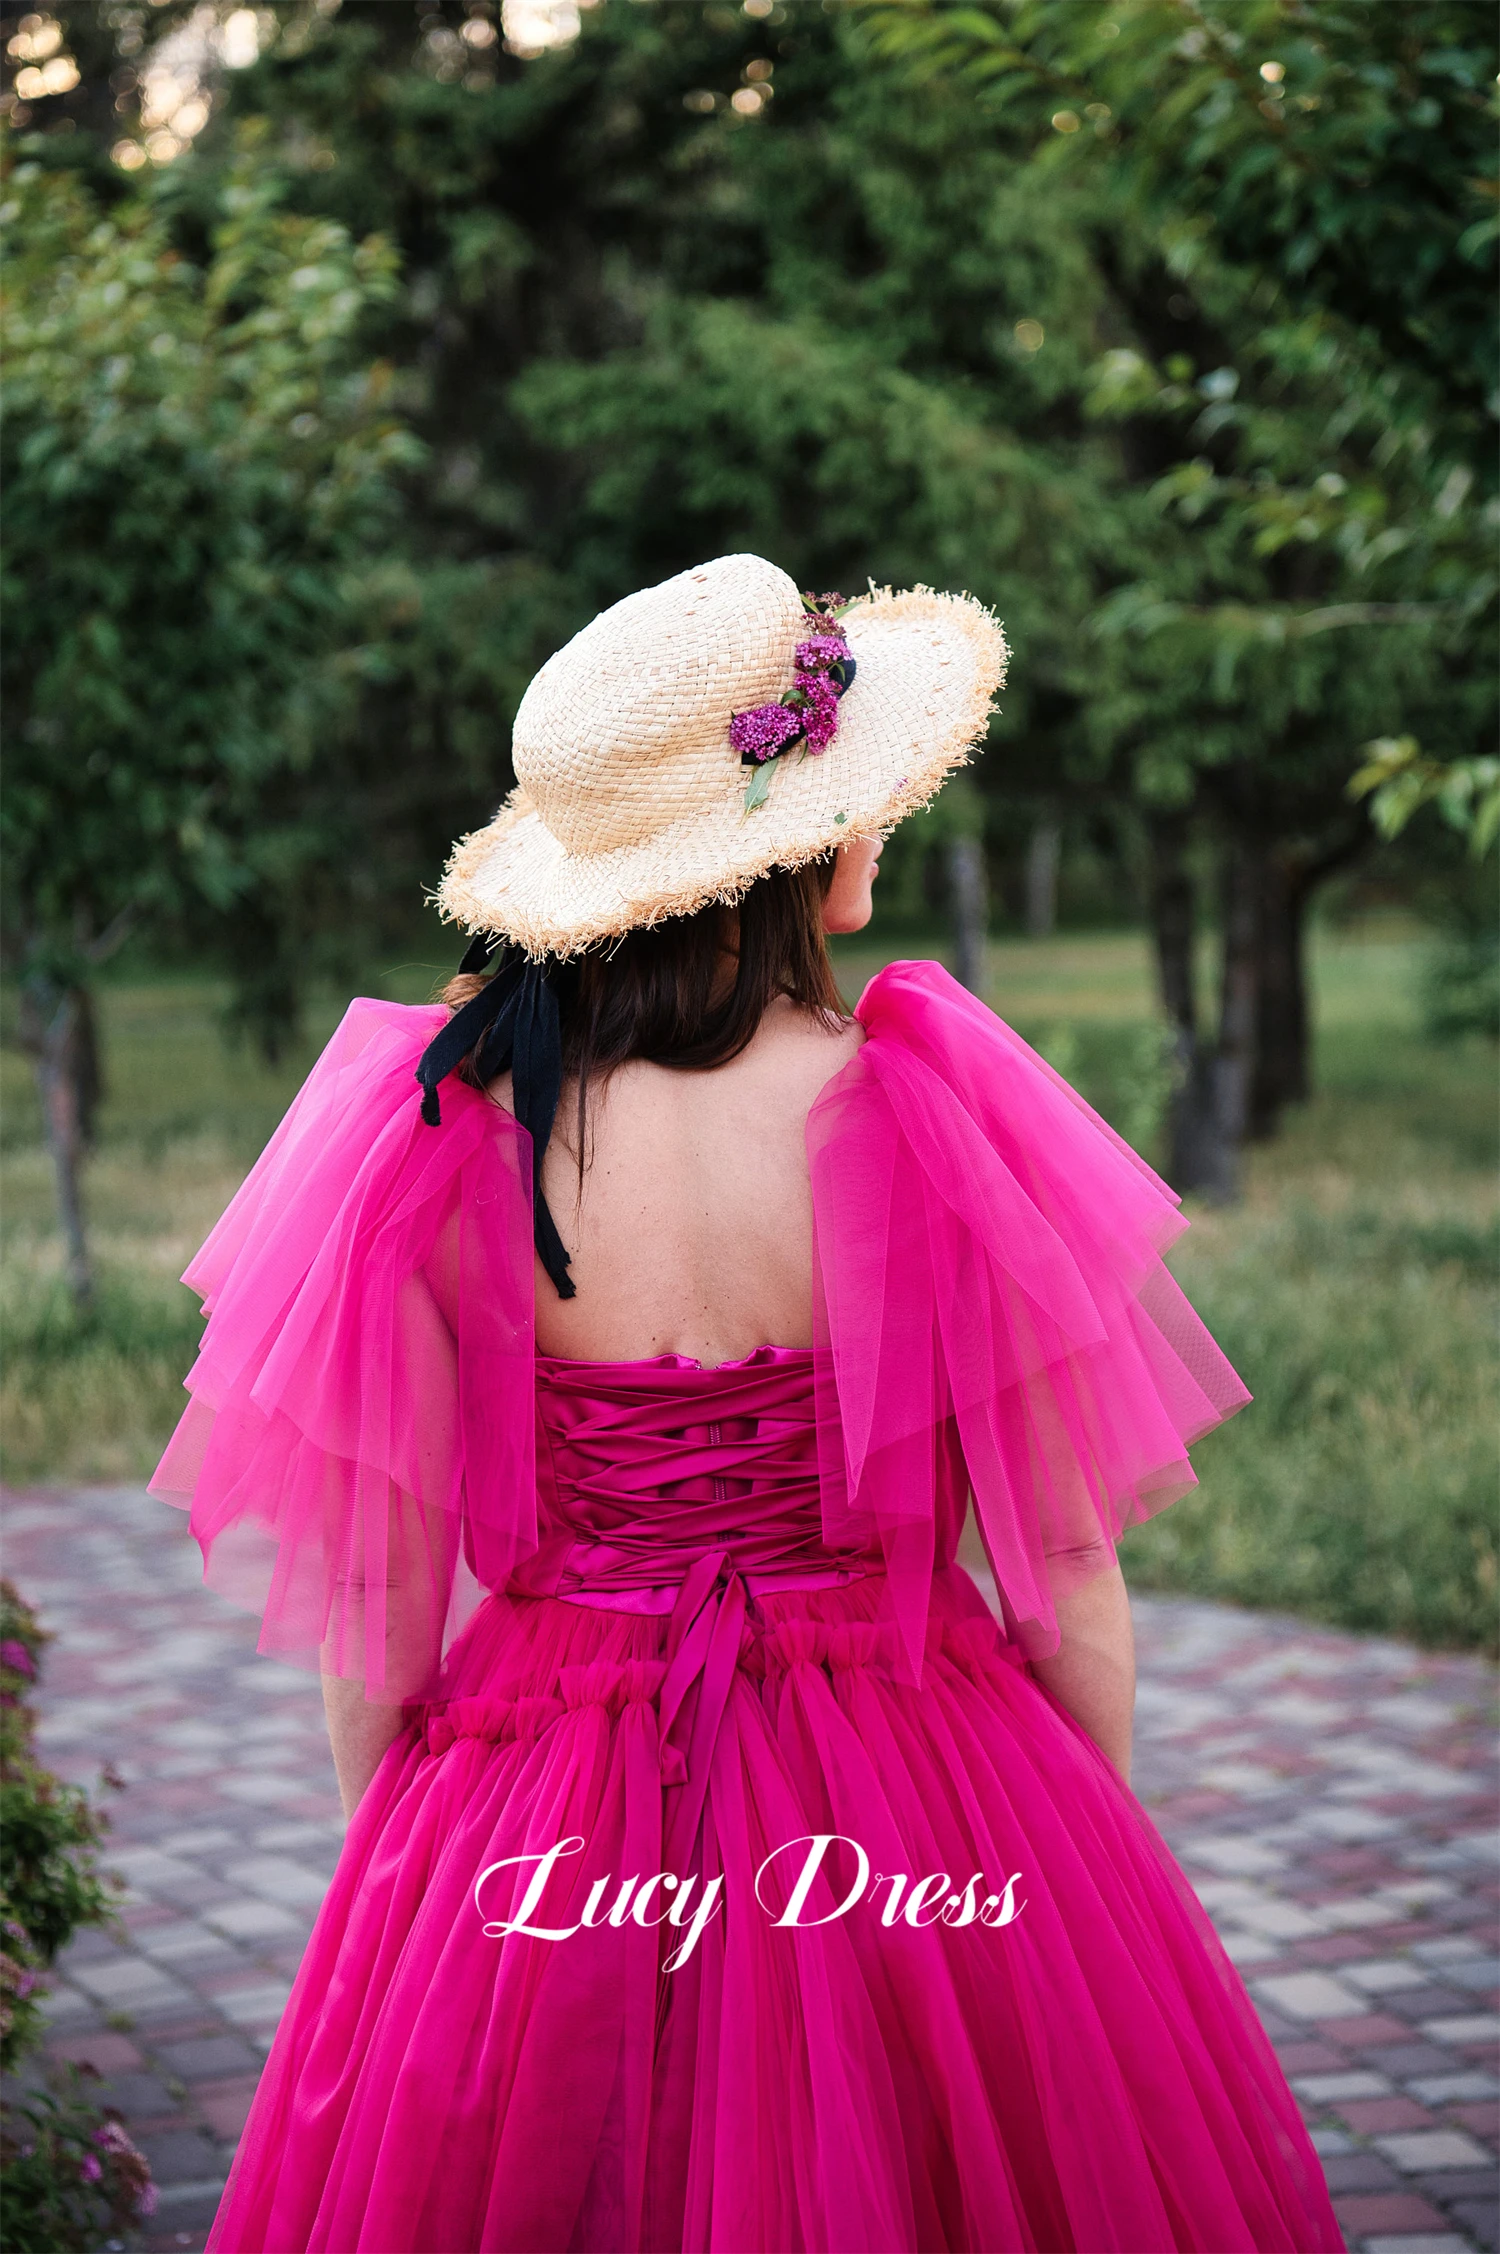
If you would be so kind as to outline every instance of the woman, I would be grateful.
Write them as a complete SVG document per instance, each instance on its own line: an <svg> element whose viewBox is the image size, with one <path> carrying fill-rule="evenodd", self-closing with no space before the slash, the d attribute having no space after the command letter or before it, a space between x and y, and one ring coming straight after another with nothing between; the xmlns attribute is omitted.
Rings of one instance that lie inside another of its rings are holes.
<svg viewBox="0 0 1500 2254"><path fill-rule="evenodd" d="M882 832L930 795L980 736L1006 661L1000 628L975 602L926 592L809 599L762 559L732 555L615 604L541 669L515 721L516 794L449 864L440 905L480 935L443 1007L356 1004L190 1273L210 1320L156 1491L190 1503L210 1582L265 1613L261 1647L321 1669L349 1833L242 2136L210 2249L459 2254L474 2250L1336 2249L1342 2242L1296 2109L1240 1983L1175 1862L1128 1790L1132 1644L1114 1537L1192 1483L1186 1444L1248 1398L1160 1262L1180 1224L1170 1192L1040 1059L932 963L892 964L844 1011L822 937L866 923ZM953 1556L971 1492L999 1598L998 1622Z"/></svg>

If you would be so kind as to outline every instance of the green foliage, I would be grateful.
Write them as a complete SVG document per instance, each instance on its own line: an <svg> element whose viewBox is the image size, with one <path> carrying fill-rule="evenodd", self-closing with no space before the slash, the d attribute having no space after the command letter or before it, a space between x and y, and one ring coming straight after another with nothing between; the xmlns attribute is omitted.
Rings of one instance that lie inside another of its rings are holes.
<svg viewBox="0 0 1500 2254"><path fill-rule="evenodd" d="M46 2086L31 2089L6 2106L0 2120L0 2231L7 2254L89 2254L154 2212L158 2198L146 2160L125 2131L118 2108L100 2109L89 2085L100 2078L92 2067L64 2064L49 2069Z"/></svg>
<svg viewBox="0 0 1500 2254"><path fill-rule="evenodd" d="M81 1787L65 1784L37 1764L31 1747L35 1721L26 1696L37 1674L39 1645L49 1639L9 1581L0 1582L0 1625L7 1664L0 1665L0 1896L26 1936L26 1944L44 1964L50 1964L71 1934L83 1925L109 1922L115 1915L109 1892L123 1883L100 1876L95 1854L109 1825L103 1811L94 1807ZM120 1780L106 1769L105 1782L118 1785Z"/></svg>
<svg viewBox="0 0 1500 2254"><path fill-rule="evenodd" d="M1255 0L1220 18L1170 0L863 1L855 16L872 51L922 79L972 87L996 137L1029 136L1032 163L1099 226L1116 305L1134 332L1097 356L1083 406L1135 456L1133 542L1086 627L1108 668L1088 715L1094 742L1126 757L1146 801L1184 806L1200 788L1230 821L1290 835L1336 816L1336 775L1354 764L1364 716L1421 735L1434 795L1486 833L1485 794L1463 784L1493 742L1494 473L1491 416L1495 358L1489 268L1494 237L1494 19L1467 0L1440 0L1420 10L1350 9L1339 0Z"/></svg>
<svg viewBox="0 0 1500 2254"><path fill-rule="evenodd" d="M1292 840L1313 859L1370 835L1342 791L1362 743L1402 729L1439 764L1483 756L1494 722L1481 615L1493 589L1484 413L1493 355L1484 264L1494 35L1476 0L1405 10L1254 0L1225 20L1169 0L879 0L745 12L604 0L571 43L528 60L464 39L457 0L436 0L418 20L377 0L345 0L339 11L278 10L255 67L217 76L214 119L190 151L123 197L173 249L186 292L209 289L249 127L254 181L283 226L331 229L358 344L341 364L369 414L369 352L394 370L385 400L428 449L382 542L313 565L315 605L348 603L333 663L307 664L287 711L254 724L258 753L297 789L220 848L221 885L263 886L276 909L239 956L267 1016L317 930L309 890L348 920L348 950L388 935L392 890L414 904L452 835L484 818L508 780L505 727L534 664L605 601L714 551L753 546L816 586L922 581L971 588L1004 616L1017 657L981 779L998 848L1064 796L1182 807ZM106 60L80 29L76 123L111 137L130 123L94 92ZM28 139L50 165L110 170L84 133ZM374 226L400 272L349 280L357 239ZM188 0L165 0L146 30L165 39L189 20Z"/></svg>
<svg viewBox="0 0 1500 2254"><path fill-rule="evenodd" d="M306 928L297 904L332 849L357 833L297 787L338 696L332 656L355 637L348 572L389 520L392 473L415 454L390 404L390 370L361 351L362 328L394 291L394 257L377 238L356 242L335 222L283 212L262 129L249 128L223 178L202 263L181 255L162 209L128 197L106 213L73 175L22 162L7 181L4 601L8 617L5 687L10 738L4 811L8 942L64 986L87 975L88 946L118 918L156 918L217 935L272 1019L279 968L267 931Z"/></svg>
<svg viewBox="0 0 1500 2254"><path fill-rule="evenodd" d="M1449 825L1467 835L1474 853L1482 856L1500 833L1500 758L1490 756L1439 763L1423 757L1416 737L1380 738L1363 747L1367 763L1350 779L1350 796L1370 796L1372 818L1384 838L1397 837L1422 805L1434 802Z"/></svg>
<svg viewBox="0 0 1500 2254"><path fill-rule="evenodd" d="M1172 1043L1167 1028L1155 1023L1084 1037L1075 1025L1063 1019L1042 1029L1031 1043L1147 1161L1160 1164L1162 1132L1177 1075Z"/></svg>
<svg viewBox="0 0 1500 2254"><path fill-rule="evenodd" d="M41 2040L40 1975L80 1927L118 1922L108 1890L123 1890L124 1881L98 1871L95 1858L109 1821L78 1787L63 1784L34 1759L35 1714L29 1703L46 1645L55 1640L8 1579L0 1579L0 1974L0 2064L9 2074ZM87 2086L97 2071L63 2064L10 2093L0 2111L0 2236L8 2254L87 2254L107 2231L126 2229L156 2204L147 2163L124 2131L116 2108L100 2109ZM105 1782L118 1786L121 1779L106 1769Z"/></svg>
<svg viewBox="0 0 1500 2254"><path fill-rule="evenodd" d="M1186 1591L1255 1606L1306 1612L1348 1628L1393 1634L1422 1643L1495 1646L1497 1580L1493 1434L1479 1406L1493 1395L1492 1309L1499 1248L1493 1216L1358 1202L1336 1212L1301 1197L1241 1228L1233 1245L1193 1246L1173 1264L1184 1288L1252 1385L1256 1401L1197 1453L1202 1489L1127 1538L1121 1556L1133 1585Z"/></svg>
<svg viewBox="0 0 1500 2254"><path fill-rule="evenodd" d="M1500 935L1492 922L1488 927L1444 933L1433 948L1424 982L1424 1017L1428 1030L1437 1039L1453 1039L1476 1033L1500 1041Z"/></svg>
<svg viewBox="0 0 1500 2254"><path fill-rule="evenodd" d="M1353 9L1335 0L1247 0L1220 16L1178 0L860 0L859 12L874 46L902 66L962 78L993 115L1051 125L1056 165L1074 164L1091 148L1106 154L1159 225L1210 238L1225 257L1271 276L1297 311L1318 305L1381 335L1390 358L1426 375L1472 416L1491 388L1495 339L1484 255L1498 237L1493 195L1495 22L1478 0L1432 0L1419 11Z"/></svg>
<svg viewBox="0 0 1500 2254"><path fill-rule="evenodd" d="M168 1275L106 1261L90 1304L81 1311L54 1264L27 1247L13 1246L7 1256L4 1296L0 1304L0 1464L12 1482L45 1476L55 1468L58 1430L73 1426L70 1468L78 1478L144 1478L154 1468L163 1438L182 1408L182 1377L196 1355L202 1323L189 1294Z"/></svg>

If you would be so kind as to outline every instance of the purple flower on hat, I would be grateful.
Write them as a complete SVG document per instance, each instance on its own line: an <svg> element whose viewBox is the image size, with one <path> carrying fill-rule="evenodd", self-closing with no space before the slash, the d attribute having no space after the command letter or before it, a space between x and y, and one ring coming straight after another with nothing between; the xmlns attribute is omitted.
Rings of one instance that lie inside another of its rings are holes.
<svg viewBox="0 0 1500 2254"><path fill-rule="evenodd" d="M93 2182L100 2180L102 2173L102 2165L95 2154L85 2154L80 2163L80 2173L85 2180Z"/></svg>
<svg viewBox="0 0 1500 2254"><path fill-rule="evenodd" d="M794 649L794 685L775 703L732 716L729 732L731 744L743 763L756 769L746 792L745 807L748 813L766 801L770 779L764 767L800 741L808 755L821 756L837 734L839 698L853 677L854 663L837 613L842 604L841 596L803 596L807 624L813 629Z"/></svg>
<svg viewBox="0 0 1500 2254"><path fill-rule="evenodd" d="M744 759L749 758L758 764L776 756L802 732L803 723L798 713L779 703L771 703L733 715L729 730L731 746Z"/></svg>
<svg viewBox="0 0 1500 2254"><path fill-rule="evenodd" d="M794 654L794 663L799 670L820 671L848 655L847 645L843 637L821 632L797 645Z"/></svg>
<svg viewBox="0 0 1500 2254"><path fill-rule="evenodd" d="M834 738L838 722L838 694L830 680L824 675L799 676L799 685L804 687L807 700L802 713L809 754L821 755Z"/></svg>
<svg viewBox="0 0 1500 2254"><path fill-rule="evenodd" d="M0 1663L30 1679L35 1677L35 1664L29 1651L25 1645L16 1640L8 1639L0 1642Z"/></svg>

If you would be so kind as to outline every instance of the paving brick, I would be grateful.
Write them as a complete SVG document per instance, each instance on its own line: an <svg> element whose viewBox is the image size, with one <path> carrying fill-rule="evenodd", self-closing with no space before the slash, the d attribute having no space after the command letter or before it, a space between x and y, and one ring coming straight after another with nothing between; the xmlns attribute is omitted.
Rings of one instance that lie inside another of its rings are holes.
<svg viewBox="0 0 1500 2254"><path fill-rule="evenodd" d="M1425 1990L1431 1985L1430 1976L1422 1966L1404 1957L1379 1957L1347 1965L1341 1975L1344 1982L1367 1994L1390 1995L1402 1990Z"/></svg>
<svg viewBox="0 0 1500 2254"><path fill-rule="evenodd" d="M1394 2235L1380 2233L1360 2239L1361 2254L1470 2254L1471 2240L1450 2230L1436 2233L1424 2232L1415 2234L1401 2233Z"/></svg>
<svg viewBox="0 0 1500 2254"><path fill-rule="evenodd" d="M157 2075L142 2070L106 2076L94 2089L100 2103L117 2106L124 2115L133 2120L145 2120L177 2111L176 2101Z"/></svg>
<svg viewBox="0 0 1500 2254"><path fill-rule="evenodd" d="M153 2021L149 2030L150 2044L153 2050L159 2052L161 2046L191 2041L223 2033L222 2022L217 2015L205 2012L200 2006L199 2010L173 2021Z"/></svg>
<svg viewBox="0 0 1500 2254"><path fill-rule="evenodd" d="M1434 2127L1374 2137L1377 2149L1397 2167L1408 2173L1441 2169L1482 2166L1489 2158L1483 2147L1461 2130Z"/></svg>
<svg viewBox="0 0 1500 2254"><path fill-rule="evenodd" d="M1500 2118L1494 2100L1445 2107L1444 2117L1494 2146L1500 2140Z"/></svg>
<svg viewBox="0 0 1500 2254"><path fill-rule="evenodd" d="M1489 2166L1418 2174L1408 2179L1409 2187L1449 2209L1461 2198L1494 2199L1500 2191L1500 2173L1492 2162Z"/></svg>
<svg viewBox="0 0 1500 2254"><path fill-rule="evenodd" d="M1461 2062L1452 2051L1429 2043L1408 2043L1387 2048L1372 2049L1363 2055L1361 2063L1398 2081L1411 2081L1415 2078L1454 2070Z"/></svg>
<svg viewBox="0 0 1500 2254"><path fill-rule="evenodd" d="M136 2043L121 2033L107 2029L84 2034L55 2036L48 2041L47 2050L52 2057L80 2064L91 2064L102 2075L122 2074L144 2067L144 2057Z"/></svg>
<svg viewBox="0 0 1500 2254"><path fill-rule="evenodd" d="M1414 1986L1379 1997L1381 2008L1411 2023L1422 2025L1433 2019L1445 2016L1458 2017L1473 2012L1477 1999L1465 1994L1461 1989L1429 1980L1420 1986Z"/></svg>
<svg viewBox="0 0 1500 2254"><path fill-rule="evenodd" d="M1402 2178L1374 2152L1355 2152L1322 2156L1325 2175L1330 2195L1401 2189Z"/></svg>
<svg viewBox="0 0 1500 2254"><path fill-rule="evenodd" d="M162 2047L157 2055L167 2071L190 2083L195 2079L224 2076L244 2072L259 2063L240 2038L224 2034Z"/></svg>
<svg viewBox="0 0 1500 2254"><path fill-rule="evenodd" d="M232 2143L237 2141L243 2129L258 2081L255 2075L195 2086L193 2094L195 2107L220 2138Z"/></svg>
<svg viewBox="0 0 1500 2254"><path fill-rule="evenodd" d="M1268 2003L1276 2010L1299 2022L1326 2022L1336 2020L1359 2024L1360 1997L1333 1975L1323 1971L1308 1970L1284 1976L1251 1979L1251 1991L1258 2003Z"/></svg>
<svg viewBox="0 0 1500 2254"><path fill-rule="evenodd" d="M1471 2013L1450 2017L1440 2017L1421 2023L1420 2032L1435 2041L1465 2046L1486 2046L1493 2050L1500 2041L1500 2015L1492 2013Z"/></svg>
<svg viewBox="0 0 1500 2254"><path fill-rule="evenodd" d="M1408 2097L1394 2095L1388 2097L1337 2104L1336 2109L1341 2120L1358 2135L1370 2136L1399 2131L1413 2131L1435 2127L1435 2118L1431 2113Z"/></svg>
<svg viewBox="0 0 1500 2254"><path fill-rule="evenodd" d="M1344 1967L1370 1954L1369 1944L1352 1933L1333 1933L1296 1943L1290 1952L1297 1961L1315 1966Z"/></svg>
<svg viewBox="0 0 1500 2254"><path fill-rule="evenodd" d="M1400 2020L1384 2013L1370 2013L1341 2020L1323 2020L1318 2023L1320 2031L1346 2051L1361 2053L1383 2046L1392 2046L1413 2031Z"/></svg>
<svg viewBox="0 0 1500 2254"><path fill-rule="evenodd" d="M1276 2045L1277 2057L1286 2075L1342 2070L1350 2064L1343 2054L1327 2043L1316 2041L1295 2041Z"/></svg>
<svg viewBox="0 0 1500 2254"><path fill-rule="evenodd" d="M276 2023L285 2009L289 1991L283 1983L263 1983L252 1988L232 1990L218 1999L227 2017L237 2025L256 2026Z"/></svg>
<svg viewBox="0 0 1500 2254"><path fill-rule="evenodd" d="M1454 1985L1484 1992L1500 1990L1500 1958L1481 1956L1467 1961L1445 1961L1442 1966L1443 1978Z"/></svg>
<svg viewBox="0 0 1500 2254"><path fill-rule="evenodd" d="M157 2211L152 2220L167 2226L147 2243L155 2254L182 2254L182 2249L200 2249L222 2198L223 2177L206 2172L198 2179L159 2186Z"/></svg>
<svg viewBox="0 0 1500 2254"><path fill-rule="evenodd" d="M205 2137L195 2129L179 2128L157 2135L144 2135L140 2146L158 2183L201 2179L214 2160L213 2149Z"/></svg>
<svg viewBox="0 0 1500 2254"><path fill-rule="evenodd" d="M1335 2196L1333 2202L1336 2215L1347 2236L1358 2241L1378 2233L1442 2232L1446 2227L1446 2220L1441 2210L1419 2196L1405 2192Z"/></svg>
<svg viewBox="0 0 1500 2254"><path fill-rule="evenodd" d="M1455 2202L1451 2211L1453 2220L1463 2225L1480 2247L1493 2250L1500 2242L1500 2205L1492 2198L1472 2201L1463 2200Z"/></svg>
<svg viewBox="0 0 1500 2254"><path fill-rule="evenodd" d="M223 1934L239 1941L306 1932L310 1929L306 1919L276 1903L254 1898L242 1898L219 1905L210 1912L208 1922Z"/></svg>
<svg viewBox="0 0 1500 2254"><path fill-rule="evenodd" d="M1362 2069L1340 2073L1303 2075L1292 2078L1292 2087L1298 2096L1321 2107L1347 2100L1365 2100L1393 2096L1393 2086L1386 2077Z"/></svg>
<svg viewBox="0 0 1500 2254"><path fill-rule="evenodd" d="M1500 2078L1479 2069L1470 2068L1426 2077L1410 2084L1411 2091L1421 2102L1432 2105L1461 2101L1469 2102L1481 2100L1500 2101Z"/></svg>

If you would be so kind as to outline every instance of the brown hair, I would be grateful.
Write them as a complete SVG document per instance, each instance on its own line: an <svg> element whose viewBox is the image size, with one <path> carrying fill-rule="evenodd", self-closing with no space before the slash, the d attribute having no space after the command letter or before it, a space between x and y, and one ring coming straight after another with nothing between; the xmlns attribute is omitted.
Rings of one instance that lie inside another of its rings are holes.
<svg viewBox="0 0 1500 2254"><path fill-rule="evenodd" d="M844 1022L849 1015L834 978L822 925L822 909L833 879L837 856L832 852L793 869L773 869L757 879L733 906L712 902L697 912L628 931L609 946L551 966L549 978L560 1004L563 1077L576 1081L577 1154L580 1182L584 1169L588 1087L635 1057L680 1070L708 1070L731 1060L749 1045L771 1000L783 994L800 1007ZM455 1011L481 991L486 980L461 973L447 982L438 998ZM455 1070L471 1086L484 1087L475 1047ZM723 987L723 955L734 957L733 983Z"/></svg>

